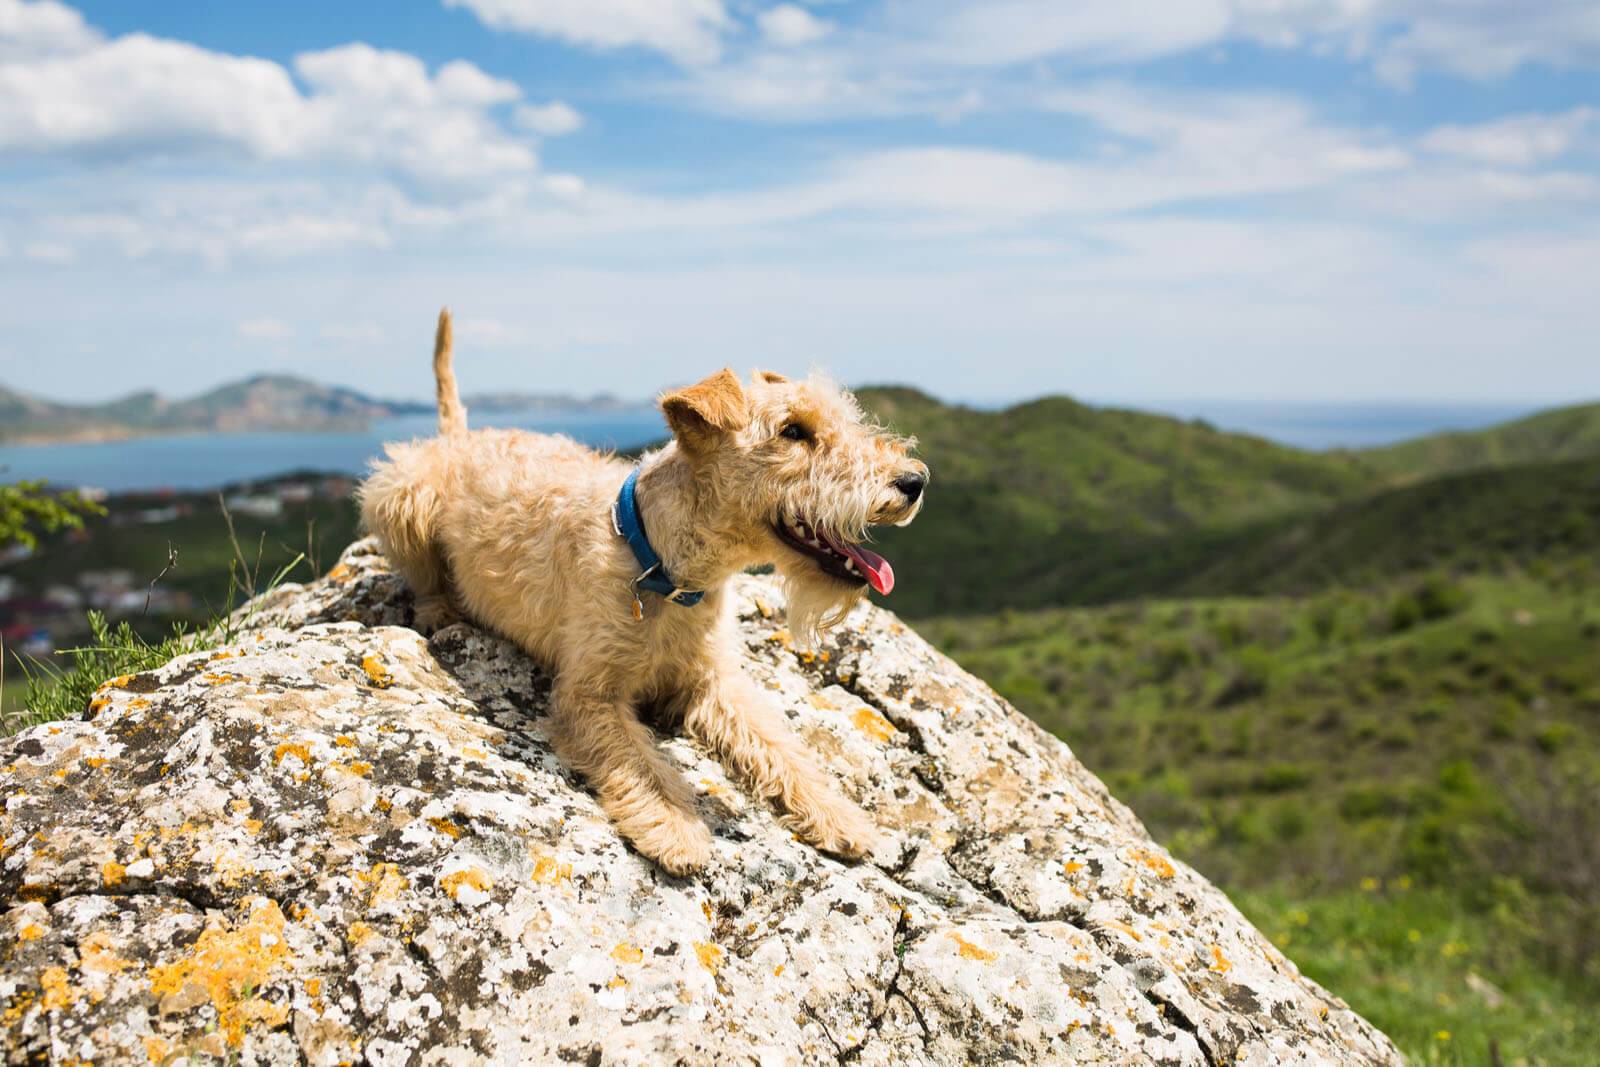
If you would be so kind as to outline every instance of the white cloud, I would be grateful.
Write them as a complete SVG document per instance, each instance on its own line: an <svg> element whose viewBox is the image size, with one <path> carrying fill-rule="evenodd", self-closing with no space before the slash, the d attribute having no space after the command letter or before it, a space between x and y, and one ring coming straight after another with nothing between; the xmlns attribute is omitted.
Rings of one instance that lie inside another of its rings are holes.
<svg viewBox="0 0 1600 1067"><path fill-rule="evenodd" d="M210 51L181 42L133 34L109 41L93 40L72 52L0 60L0 151L44 155L228 158L287 164L366 164L429 182L474 182L536 171L538 159L530 145L502 129L486 109L521 96L517 87L460 60L446 64L433 75L413 56L355 44L297 56L294 68L312 91L303 95L286 69L271 61Z"/></svg>
<svg viewBox="0 0 1600 1067"><path fill-rule="evenodd" d="M547 137L561 136L574 132L583 126L583 116L571 106L559 101L541 105L524 105L517 108L513 116L515 122L521 127Z"/></svg>
<svg viewBox="0 0 1600 1067"><path fill-rule="evenodd" d="M53 0L30 3L23 0L0 0L0 61L73 53L88 49L100 41L100 35L88 26L78 12Z"/></svg>
<svg viewBox="0 0 1600 1067"><path fill-rule="evenodd" d="M254 342L277 342L292 338L295 332L292 326L280 319L272 317L257 317L237 322L236 332L241 339Z"/></svg>
<svg viewBox="0 0 1600 1067"><path fill-rule="evenodd" d="M54 265L65 265L73 263L77 258L77 251L72 245L61 242L40 240L27 243L22 248L22 256L36 262Z"/></svg>
<svg viewBox="0 0 1600 1067"><path fill-rule="evenodd" d="M721 37L733 24L721 0L444 0L447 7L468 9L491 28L549 36L574 44L603 49L636 46L660 51L683 64L712 62L721 54Z"/></svg>
<svg viewBox="0 0 1600 1067"><path fill-rule="evenodd" d="M523 337L521 330L497 319L478 317L457 318L454 324L455 335L460 341L491 348L511 345Z"/></svg>
<svg viewBox="0 0 1600 1067"><path fill-rule="evenodd" d="M1591 108L1581 107L1559 114L1537 114L1519 115L1475 125L1446 125L1435 128L1422 139L1421 146L1433 152L1499 166L1528 167L1558 159L1572 151L1595 126L1600 113Z"/></svg>
<svg viewBox="0 0 1600 1067"><path fill-rule="evenodd" d="M364 322L360 323L334 323L323 326L319 331L319 336L324 340L338 343L368 345L381 343L385 338L382 328L375 323Z"/></svg>
<svg viewBox="0 0 1600 1067"><path fill-rule="evenodd" d="M757 24L764 38L780 47L794 47L809 44L826 36L833 30L832 23L817 18L804 9L792 4L780 4L761 13L757 18Z"/></svg>

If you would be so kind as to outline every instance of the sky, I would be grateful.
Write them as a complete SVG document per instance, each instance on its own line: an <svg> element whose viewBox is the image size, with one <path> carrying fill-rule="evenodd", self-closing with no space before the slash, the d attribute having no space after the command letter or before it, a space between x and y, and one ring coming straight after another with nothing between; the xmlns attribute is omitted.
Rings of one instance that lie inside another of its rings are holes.
<svg viewBox="0 0 1600 1067"><path fill-rule="evenodd" d="M1054 392L1157 407L1181 401L1563 403L1600 398L1600 8L1593 0L838 0L394 0L335 4L0 0L0 384L58 399L99 400L144 387L182 396L255 372L294 373L394 397L426 397L432 316L445 303L458 315L457 369L465 390L601 391L638 398L720 368L826 369L847 384L906 382L947 398L991 402Z"/></svg>

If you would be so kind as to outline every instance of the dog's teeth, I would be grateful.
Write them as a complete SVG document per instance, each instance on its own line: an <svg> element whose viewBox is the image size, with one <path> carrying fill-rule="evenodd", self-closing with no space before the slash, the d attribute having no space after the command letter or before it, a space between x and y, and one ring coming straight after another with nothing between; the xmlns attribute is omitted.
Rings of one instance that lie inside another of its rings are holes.
<svg viewBox="0 0 1600 1067"><path fill-rule="evenodd" d="M856 572L856 565L854 559L847 559L844 566L844 569L852 573Z"/></svg>

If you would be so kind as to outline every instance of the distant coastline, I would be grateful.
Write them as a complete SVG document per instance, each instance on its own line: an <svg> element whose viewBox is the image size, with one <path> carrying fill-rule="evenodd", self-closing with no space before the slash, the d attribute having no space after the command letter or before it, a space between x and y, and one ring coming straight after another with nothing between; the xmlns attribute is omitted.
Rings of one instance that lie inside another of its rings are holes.
<svg viewBox="0 0 1600 1067"><path fill-rule="evenodd" d="M432 414L433 403L381 399L351 389L284 375L258 375L177 401L153 392L141 392L101 404L75 404L39 398L0 387L0 443L14 446L105 443L154 436L256 433L362 433L383 419ZM587 397L559 394L479 393L466 398L467 407L498 415L574 414L624 415L651 411L651 406L605 394Z"/></svg>

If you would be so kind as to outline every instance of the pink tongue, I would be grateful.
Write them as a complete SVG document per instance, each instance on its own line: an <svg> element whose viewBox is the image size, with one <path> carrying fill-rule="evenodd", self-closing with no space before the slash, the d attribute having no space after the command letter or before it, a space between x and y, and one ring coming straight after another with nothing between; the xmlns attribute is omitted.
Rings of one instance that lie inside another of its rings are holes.
<svg viewBox="0 0 1600 1067"><path fill-rule="evenodd" d="M824 534L830 545L849 556L853 560L875 590L881 595L887 595L892 591L894 584L894 574L890 563L882 556L849 542L836 539L830 535Z"/></svg>

